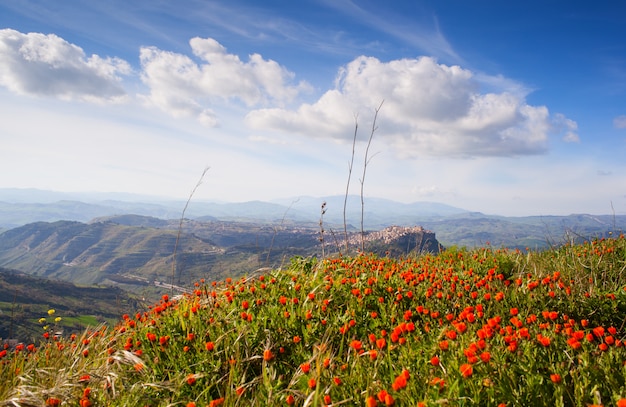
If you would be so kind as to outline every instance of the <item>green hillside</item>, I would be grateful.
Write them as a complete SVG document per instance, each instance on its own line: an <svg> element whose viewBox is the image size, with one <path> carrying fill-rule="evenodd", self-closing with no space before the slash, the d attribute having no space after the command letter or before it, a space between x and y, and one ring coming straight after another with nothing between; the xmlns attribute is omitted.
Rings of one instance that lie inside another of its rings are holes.
<svg viewBox="0 0 626 407"><path fill-rule="evenodd" d="M80 287L67 282L50 280L31 276L12 270L0 268L0 338L9 339L15 338L22 341L38 341L42 332L42 324L38 321L42 317L48 317L47 311L54 308L58 314L63 316L61 321L55 324L56 330L63 331L66 335L70 332L79 333L89 326L97 326L104 322L115 323L123 313L131 309L141 309L145 307L138 301L119 288L97 287Z"/></svg>

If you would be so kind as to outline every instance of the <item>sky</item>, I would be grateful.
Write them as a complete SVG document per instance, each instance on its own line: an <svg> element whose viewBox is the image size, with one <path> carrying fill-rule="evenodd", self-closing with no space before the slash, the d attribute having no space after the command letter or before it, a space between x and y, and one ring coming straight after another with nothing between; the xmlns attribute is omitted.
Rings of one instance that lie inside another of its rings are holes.
<svg viewBox="0 0 626 407"><path fill-rule="evenodd" d="M232 202L311 196L358 194L404 202L440 202L472 211L508 216L589 214L626 214L626 4L621 2L454 0L397 0L389 3L372 0L229 1L191 0L81 1L14 0L0 2L0 188L33 188L58 191L122 192L186 199L208 166L193 199Z"/></svg>

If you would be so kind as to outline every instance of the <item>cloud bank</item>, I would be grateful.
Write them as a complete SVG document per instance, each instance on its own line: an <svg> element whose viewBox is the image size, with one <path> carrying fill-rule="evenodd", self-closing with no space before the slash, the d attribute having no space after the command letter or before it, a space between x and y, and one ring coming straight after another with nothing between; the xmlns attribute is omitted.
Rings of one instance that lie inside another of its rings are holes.
<svg viewBox="0 0 626 407"><path fill-rule="evenodd" d="M46 35L38 33L23 34L11 29L1 29L0 34L0 84L15 93L25 95L55 97L66 100L77 100L95 102L116 102L124 98L126 92L122 85L122 76L131 73L130 64L118 58L103 58L97 55L87 57L82 49L53 34Z"/></svg>
<svg viewBox="0 0 626 407"><path fill-rule="evenodd" d="M464 157L477 156L514 156L540 154L547 151L549 132L554 129L546 106L532 106L526 103L520 86L503 87L496 92L481 92L481 81L471 72L458 66L446 66L429 57L382 62L376 58L361 56L340 69L335 88L325 93L314 103L301 105L297 110L269 108L252 111L246 116L246 123L252 128L304 134L309 137L343 139L351 138L355 112L372 114L374 108L384 101L379 117L379 137L383 137L401 156L412 157L423 155ZM575 139L576 123L559 115L558 122L569 130L568 139Z"/></svg>
<svg viewBox="0 0 626 407"><path fill-rule="evenodd" d="M155 47L143 47L140 52L140 58L142 69L142 80L151 90L146 99L152 104L177 116L195 116L208 125L217 125L217 118L208 105L231 99L239 100L249 107L265 104L281 105L292 100L302 91L310 87L304 81L296 85L291 84L295 75L274 61L265 59L259 54L251 54L248 62L241 61L238 56L227 53L226 49L214 39L197 37L189 40L193 55L202 61L198 64L188 56L160 50Z"/></svg>
<svg viewBox="0 0 626 407"><path fill-rule="evenodd" d="M408 58L384 62L374 57L360 56L339 69L334 88L326 91L314 102L302 103L301 96L313 88L305 81L295 82L295 74L274 61L252 53L245 62L214 39L194 37L189 42L192 56L145 46L139 50L139 76L147 91L138 97L147 104L175 117L191 117L208 126L218 126L220 118L215 111L216 106L248 109L244 123L255 132L280 132L312 138L322 138L348 141L352 139L356 114L361 128L366 128L377 106L385 101L378 118L379 131L376 136L403 158L423 156L467 157L532 155L546 153L550 133L563 133L563 142L578 142L577 123L560 114L550 115L547 106L530 106L525 99L528 92L522 85L506 78L474 73L459 66L441 64L431 57ZM86 101L110 102L123 100L127 94L122 78L134 72L125 60L94 55L87 57L82 49L53 34L27 33L0 29L0 84L14 93ZM622 126L622 120L617 118L616 127ZM273 138L256 135L258 140Z"/></svg>

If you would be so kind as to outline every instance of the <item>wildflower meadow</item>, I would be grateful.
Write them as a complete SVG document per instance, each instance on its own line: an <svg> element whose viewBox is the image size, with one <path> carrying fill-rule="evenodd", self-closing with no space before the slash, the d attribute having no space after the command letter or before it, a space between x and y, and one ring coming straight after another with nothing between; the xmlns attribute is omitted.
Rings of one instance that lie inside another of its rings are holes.
<svg viewBox="0 0 626 407"><path fill-rule="evenodd" d="M180 296L164 295L161 301L145 311L121 316L117 326L99 326L80 334L59 337L47 324L40 343L6 346L0 352L0 405L17 406L342 406L626 406L626 238L622 235L540 252L499 249L488 246L475 249L451 248L437 255L425 254L404 258L391 258L365 254L321 259L295 258L283 269L216 282L198 281L190 294ZM42 323L63 317L52 313L42 317Z"/></svg>

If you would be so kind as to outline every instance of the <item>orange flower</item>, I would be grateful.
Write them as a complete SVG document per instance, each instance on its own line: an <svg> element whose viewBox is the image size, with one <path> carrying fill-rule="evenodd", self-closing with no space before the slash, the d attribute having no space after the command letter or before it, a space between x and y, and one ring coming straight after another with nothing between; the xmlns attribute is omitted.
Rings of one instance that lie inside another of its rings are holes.
<svg viewBox="0 0 626 407"><path fill-rule="evenodd" d="M460 373L466 378L472 376L473 372L473 368L471 364L462 364L459 369Z"/></svg>
<svg viewBox="0 0 626 407"><path fill-rule="evenodd" d="M301 370L305 373L309 373L310 369L310 363L306 362L307 363L302 363L300 366Z"/></svg>
<svg viewBox="0 0 626 407"><path fill-rule="evenodd" d="M215 346L213 342L206 342L205 347L207 351L212 351L214 350L214 346Z"/></svg>
<svg viewBox="0 0 626 407"><path fill-rule="evenodd" d="M430 382L430 385L434 386L438 386L441 390L442 389L445 387L445 383L444 379L438 377L434 377Z"/></svg>
<svg viewBox="0 0 626 407"><path fill-rule="evenodd" d="M546 347L550 346L551 341L549 337L546 337L540 334L537 334L537 339L540 343L542 346Z"/></svg>
<svg viewBox="0 0 626 407"><path fill-rule="evenodd" d="M599 338L603 337L605 333L605 331L603 327L599 326L592 329L594 335Z"/></svg>
<svg viewBox="0 0 626 407"><path fill-rule="evenodd" d="M362 349L362 342L358 340L353 340L350 344L350 348L351 346L354 350L358 351Z"/></svg>
<svg viewBox="0 0 626 407"><path fill-rule="evenodd" d="M310 378L308 382L308 387L311 389L315 389L317 384L316 380L314 378Z"/></svg>
<svg viewBox="0 0 626 407"><path fill-rule="evenodd" d="M270 361L275 357L270 349L266 349L265 351L264 349L263 357L264 361Z"/></svg>
<svg viewBox="0 0 626 407"><path fill-rule="evenodd" d="M402 374L398 376L397 376L394 381L392 385L393 390L397 391L401 389L404 389L407 385L407 378Z"/></svg>
<svg viewBox="0 0 626 407"><path fill-rule="evenodd" d="M377 406L377 402L375 398L373 396L369 396L368 398L367 396L365 403L366 407L375 407Z"/></svg>
<svg viewBox="0 0 626 407"><path fill-rule="evenodd" d="M616 402L616 407L626 407L626 398L623 398L619 400Z"/></svg>
<svg viewBox="0 0 626 407"><path fill-rule="evenodd" d="M550 378L553 383L560 383L562 381L562 377L558 374L554 373L556 374L550 374Z"/></svg>
<svg viewBox="0 0 626 407"><path fill-rule="evenodd" d="M480 356L480 358L483 362L484 363L488 363L490 360L491 356L489 352L482 352Z"/></svg>
<svg viewBox="0 0 626 407"><path fill-rule="evenodd" d="M446 335L449 339L453 340L457 338L457 332L452 330L447 332L446 331Z"/></svg>
<svg viewBox="0 0 626 407"><path fill-rule="evenodd" d="M328 368L330 366L330 362L331 362L329 358L325 358L323 362L323 364L324 368Z"/></svg>
<svg viewBox="0 0 626 407"><path fill-rule="evenodd" d="M223 398L219 398L211 401L208 406L211 407L216 407L223 404L225 399Z"/></svg>
<svg viewBox="0 0 626 407"><path fill-rule="evenodd" d="M377 397L379 401L384 402L387 395L388 394L386 390L382 389L377 393Z"/></svg>
<svg viewBox="0 0 626 407"><path fill-rule="evenodd" d="M293 405L295 403L295 399L293 395L292 396L291 394L286 397L285 401L287 405Z"/></svg>
<svg viewBox="0 0 626 407"><path fill-rule="evenodd" d="M440 358L439 360L438 356L433 356L430 361L430 363L434 366L438 366L440 363Z"/></svg>

